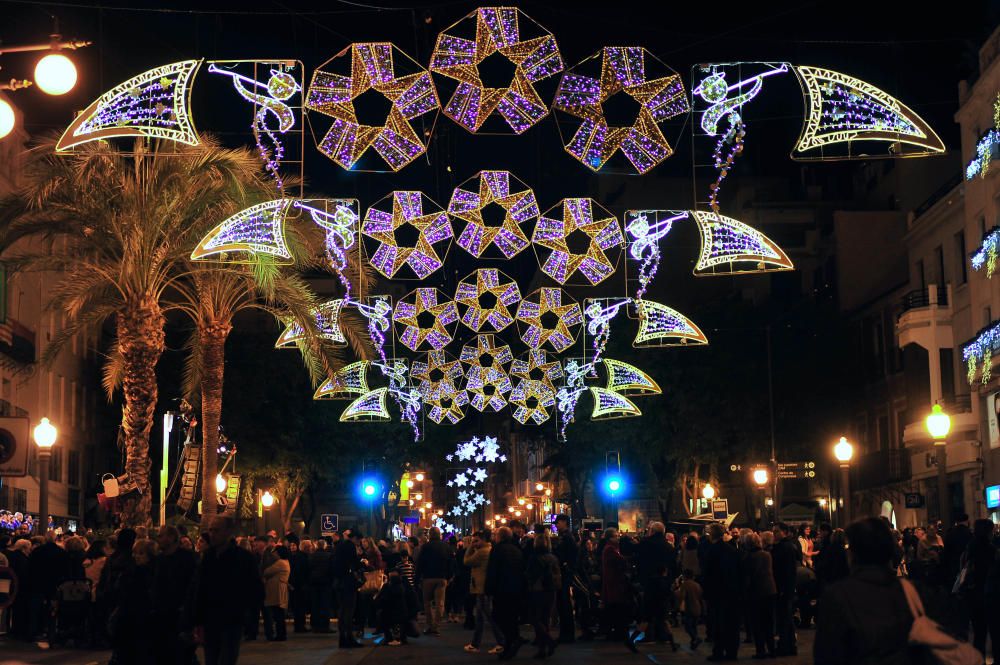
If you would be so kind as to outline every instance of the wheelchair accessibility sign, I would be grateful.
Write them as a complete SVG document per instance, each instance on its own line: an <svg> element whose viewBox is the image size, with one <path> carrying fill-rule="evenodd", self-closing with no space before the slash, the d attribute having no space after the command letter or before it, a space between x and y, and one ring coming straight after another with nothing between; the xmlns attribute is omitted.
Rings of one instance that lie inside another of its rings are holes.
<svg viewBox="0 0 1000 665"><path fill-rule="evenodd" d="M321 536L331 536L335 531L339 531L339 514L321 514Z"/></svg>

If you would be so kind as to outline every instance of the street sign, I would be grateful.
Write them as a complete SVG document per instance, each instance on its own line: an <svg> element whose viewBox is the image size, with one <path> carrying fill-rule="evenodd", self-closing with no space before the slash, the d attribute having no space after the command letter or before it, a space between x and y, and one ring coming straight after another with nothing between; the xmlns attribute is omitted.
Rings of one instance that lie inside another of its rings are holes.
<svg viewBox="0 0 1000 665"><path fill-rule="evenodd" d="M728 508L728 499L716 499L711 502L712 506L713 519L720 521L725 521L728 517L729 513Z"/></svg>
<svg viewBox="0 0 1000 665"><path fill-rule="evenodd" d="M905 501L905 508L923 508L925 505L925 498L923 494L919 493L907 493L904 495Z"/></svg>
<svg viewBox="0 0 1000 665"><path fill-rule="evenodd" d="M339 514L321 514L321 536L331 536L334 532L339 531Z"/></svg>
<svg viewBox="0 0 1000 665"><path fill-rule="evenodd" d="M816 464L813 460L803 462L779 463L776 466L776 476L780 479L811 479L816 477Z"/></svg>

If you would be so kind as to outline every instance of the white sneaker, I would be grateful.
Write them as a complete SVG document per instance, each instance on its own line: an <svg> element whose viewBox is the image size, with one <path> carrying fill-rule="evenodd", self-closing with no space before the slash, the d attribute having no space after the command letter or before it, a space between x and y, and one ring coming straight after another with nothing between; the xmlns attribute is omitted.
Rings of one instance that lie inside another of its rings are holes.
<svg viewBox="0 0 1000 665"><path fill-rule="evenodd" d="M470 653L479 653L481 648L477 647L476 647L471 644L466 644L464 647L464 651Z"/></svg>
<svg viewBox="0 0 1000 665"><path fill-rule="evenodd" d="M488 651L489 654L494 655L503 654L504 650L503 646L497 645L496 645Z"/></svg>

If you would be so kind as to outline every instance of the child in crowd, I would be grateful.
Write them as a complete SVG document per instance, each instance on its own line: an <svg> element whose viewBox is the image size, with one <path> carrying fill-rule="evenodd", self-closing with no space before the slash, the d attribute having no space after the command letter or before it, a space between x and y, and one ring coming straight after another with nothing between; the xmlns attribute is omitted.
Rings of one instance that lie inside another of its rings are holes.
<svg viewBox="0 0 1000 665"><path fill-rule="evenodd" d="M675 585L675 593L678 603L678 608L682 615L683 625L691 640L690 646L692 650L697 648L703 641L698 637L698 622L703 613L703 592L701 587L694 579L694 572L689 569L685 569Z"/></svg>

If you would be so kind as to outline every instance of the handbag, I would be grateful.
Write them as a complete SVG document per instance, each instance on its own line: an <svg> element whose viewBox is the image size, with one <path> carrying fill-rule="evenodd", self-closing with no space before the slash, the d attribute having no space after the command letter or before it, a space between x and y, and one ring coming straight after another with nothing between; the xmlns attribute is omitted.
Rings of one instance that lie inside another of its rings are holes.
<svg viewBox="0 0 1000 665"><path fill-rule="evenodd" d="M909 580L899 579L901 584L911 613L914 619L908 638L910 645L920 647L927 651L931 661L944 665L985 665L983 655L971 645L955 638L945 632L939 625L926 615L922 602L916 589Z"/></svg>
<svg viewBox="0 0 1000 665"><path fill-rule="evenodd" d="M120 492L119 482L116 476L111 473L105 473L102 477L102 483L104 490L104 495L108 498L113 498L118 496Z"/></svg>
<svg viewBox="0 0 1000 665"><path fill-rule="evenodd" d="M383 571L375 569L377 570L364 572L364 582L359 590L362 593L377 593L382 587L385 581Z"/></svg>

